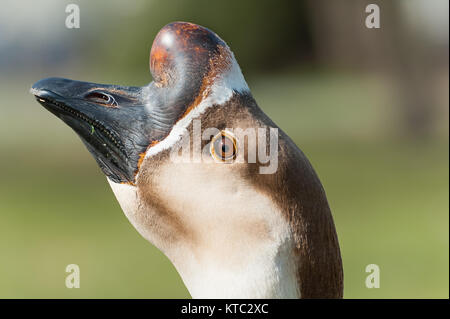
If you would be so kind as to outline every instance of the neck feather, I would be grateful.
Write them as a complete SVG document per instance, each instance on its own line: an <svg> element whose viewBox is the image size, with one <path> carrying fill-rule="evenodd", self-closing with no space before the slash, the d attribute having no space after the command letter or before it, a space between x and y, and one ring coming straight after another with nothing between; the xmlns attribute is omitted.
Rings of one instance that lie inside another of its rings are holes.
<svg viewBox="0 0 450 319"><path fill-rule="evenodd" d="M202 262L192 261L175 264L187 287L190 293L193 298L248 298L300 298L300 291L296 274L297 267L293 253L292 244L288 241L277 245L269 245L261 249L256 255L252 257L252 261L247 263L241 267L236 268L214 262L214 260L206 260Z"/></svg>

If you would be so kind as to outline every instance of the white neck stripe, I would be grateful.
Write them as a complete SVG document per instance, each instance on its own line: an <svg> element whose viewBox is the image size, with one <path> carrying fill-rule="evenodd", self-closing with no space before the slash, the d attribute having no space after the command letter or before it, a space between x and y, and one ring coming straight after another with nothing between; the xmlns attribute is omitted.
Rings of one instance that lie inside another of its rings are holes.
<svg viewBox="0 0 450 319"><path fill-rule="evenodd" d="M193 119L201 115L207 109L215 105L222 105L231 99L234 91L239 92L248 92L250 91L239 67L233 55L232 56L232 62L229 71L215 79L210 91L211 93L204 99L185 116L176 123L166 138L148 149L145 154L145 159L173 146L181 137Z"/></svg>

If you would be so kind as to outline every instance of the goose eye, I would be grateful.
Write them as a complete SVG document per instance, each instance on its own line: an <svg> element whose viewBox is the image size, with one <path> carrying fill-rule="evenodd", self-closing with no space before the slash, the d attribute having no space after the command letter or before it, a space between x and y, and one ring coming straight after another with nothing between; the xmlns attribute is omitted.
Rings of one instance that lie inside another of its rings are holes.
<svg viewBox="0 0 450 319"><path fill-rule="evenodd" d="M210 146L210 152L213 157L216 161L223 162L232 162L236 157L236 152L237 150L235 137L229 132L225 131L222 131L216 135L212 140Z"/></svg>
<svg viewBox="0 0 450 319"><path fill-rule="evenodd" d="M117 103L113 96L107 93L95 91L93 92L91 92L86 95L85 98L90 100L96 103L114 106L117 106Z"/></svg>

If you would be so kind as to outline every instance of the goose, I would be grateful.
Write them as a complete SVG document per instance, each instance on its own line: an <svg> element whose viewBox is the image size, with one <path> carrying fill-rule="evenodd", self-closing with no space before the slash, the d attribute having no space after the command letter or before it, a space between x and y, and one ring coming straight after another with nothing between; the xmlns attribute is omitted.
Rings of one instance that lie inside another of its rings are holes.
<svg viewBox="0 0 450 319"><path fill-rule="evenodd" d="M142 87L98 84L59 78L44 78L32 85L31 92L39 103L63 121L77 133L104 173L125 215L140 234L165 254L174 265L193 298L343 298L343 271L339 244L333 219L321 182L305 155L296 145L258 106L228 45L218 35L206 28L189 22L174 22L163 27L156 36L150 52L150 71L154 81ZM271 147L276 165L268 170L268 161L254 160L252 129L257 133L259 149L266 151ZM186 138L201 126L201 138ZM201 152L200 160L192 160L196 153L185 151L195 148ZM182 157L183 152L190 155Z"/></svg>

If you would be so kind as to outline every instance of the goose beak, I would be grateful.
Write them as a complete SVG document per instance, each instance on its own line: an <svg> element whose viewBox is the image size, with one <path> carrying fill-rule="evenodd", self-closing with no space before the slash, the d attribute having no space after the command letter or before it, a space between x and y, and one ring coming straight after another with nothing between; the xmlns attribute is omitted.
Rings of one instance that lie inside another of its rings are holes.
<svg viewBox="0 0 450 319"><path fill-rule="evenodd" d="M143 87L134 87L91 83L59 78L48 78L38 81L32 86L31 91L39 103L66 123L79 135L105 174L113 182L134 184L139 168L147 149L166 138L174 126L186 113L190 107L194 107L206 93L204 84L213 81L223 71L232 66L232 53L224 42L210 30L190 23L176 22L167 25L159 32L153 44L150 54L150 70L154 81ZM214 70L210 70L212 65L216 66Z"/></svg>
<svg viewBox="0 0 450 319"><path fill-rule="evenodd" d="M148 114L141 93L142 88L136 87L128 87L90 83L60 78L46 78L35 83L30 91L39 103L62 120L78 134L105 174L114 182L120 182L133 183L136 172L140 154L145 151L150 142L146 136L145 132L152 128L146 127L152 122L147 120Z"/></svg>

